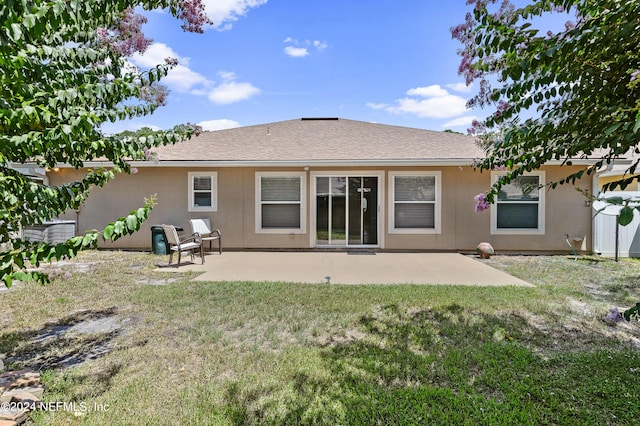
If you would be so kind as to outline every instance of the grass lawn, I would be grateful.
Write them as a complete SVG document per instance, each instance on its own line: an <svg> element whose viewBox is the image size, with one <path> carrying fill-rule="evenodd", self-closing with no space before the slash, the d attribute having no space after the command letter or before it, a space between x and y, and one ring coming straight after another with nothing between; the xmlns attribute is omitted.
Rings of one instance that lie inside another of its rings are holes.
<svg viewBox="0 0 640 426"><path fill-rule="evenodd" d="M77 411L68 408L30 414L34 423L59 425L204 424L505 424L636 424L640 416L640 323L627 323L612 327L601 321L610 306L626 307L640 301L640 261L625 259L618 263L596 257L495 256L488 263L534 284L536 288L403 285L386 286L374 285L348 286L317 284L233 282L190 282L190 274L158 271L155 264L166 263L166 256L105 251L84 253L76 261L58 268L74 271L70 278L54 280L49 286L21 284L0 293L0 352L11 369L27 367L41 370L46 387L44 401L76 403Z"/></svg>

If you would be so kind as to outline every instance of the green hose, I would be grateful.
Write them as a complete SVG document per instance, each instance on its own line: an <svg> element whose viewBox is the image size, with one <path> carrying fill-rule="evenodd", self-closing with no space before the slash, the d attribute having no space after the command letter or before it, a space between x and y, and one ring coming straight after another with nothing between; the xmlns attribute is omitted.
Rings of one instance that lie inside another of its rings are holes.
<svg viewBox="0 0 640 426"><path fill-rule="evenodd" d="M565 240L571 249L572 252L574 256L574 261L577 261L578 256L573 246L569 240L569 235L567 234L565 234Z"/></svg>

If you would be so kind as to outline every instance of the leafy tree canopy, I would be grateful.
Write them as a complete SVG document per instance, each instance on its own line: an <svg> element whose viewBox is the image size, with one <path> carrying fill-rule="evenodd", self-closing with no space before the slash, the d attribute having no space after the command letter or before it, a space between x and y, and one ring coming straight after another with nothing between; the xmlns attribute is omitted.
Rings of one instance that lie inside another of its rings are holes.
<svg viewBox="0 0 640 426"><path fill-rule="evenodd" d="M177 62L171 58L154 68L144 71L133 68L126 58L132 54L144 51L150 42L140 31L145 18L133 12L135 7L146 9L165 8L182 21L184 31L201 32L208 22L200 0L5 0L0 8L0 168L0 278L9 287L13 279L47 281L47 276L37 272L25 272L31 267L37 267L41 262L72 257L81 249L96 246L98 239L114 240L137 230L153 205L153 200L148 200L143 207L109 225L102 231L94 231L54 246L41 242L29 242L16 238L20 229L53 219L69 209L76 209L83 203L92 187L104 185L120 171L131 172L128 161L146 158L152 147L184 140L198 130L190 125L179 126L171 131L136 135L105 136L99 129L102 123L150 114L164 102L167 92L158 82ZM81 181L58 187L47 187L17 172L13 167L26 163L52 168L61 163L81 169L86 161L98 158L112 162L115 168L90 170Z"/></svg>
<svg viewBox="0 0 640 426"><path fill-rule="evenodd" d="M638 145L640 138L640 2L625 0L537 0L517 9L509 0L468 0L474 9L466 15L465 22L451 29L452 36L464 45L459 51L462 58L459 71L466 79L467 84L477 83L478 93L469 101L468 106L491 108L492 113L482 122L475 122L470 132L479 136L487 151L487 156L478 164L481 170L506 169L510 172L494 185L483 199L485 209L503 184L554 159L568 165L577 158L596 158L597 162L592 166L568 175L560 181L550 183L551 188L567 182L573 183L585 174L591 174L617 157L640 152ZM562 29L547 31L540 27L551 14L570 17ZM607 185L605 189L623 188L633 181L638 164L637 160L630 165L625 178Z"/></svg>

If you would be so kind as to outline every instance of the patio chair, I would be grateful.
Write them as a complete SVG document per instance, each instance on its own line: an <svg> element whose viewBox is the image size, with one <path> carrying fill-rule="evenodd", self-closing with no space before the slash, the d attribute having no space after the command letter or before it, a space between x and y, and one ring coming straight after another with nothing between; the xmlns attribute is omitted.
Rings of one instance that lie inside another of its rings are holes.
<svg viewBox="0 0 640 426"><path fill-rule="evenodd" d="M182 252L190 252L191 256L192 263L194 259L194 251L198 249L203 264L204 264L204 260L202 240L200 238L198 234L193 234L189 236L180 237L174 225L162 225L162 227L168 242L170 250L169 266L171 266L172 259L174 251L178 253L178 262L175 267L179 267L181 259Z"/></svg>
<svg viewBox="0 0 640 426"><path fill-rule="evenodd" d="M191 219L190 222L192 232L199 234L203 242L208 241L210 246L209 251L212 252L212 243L214 240L218 240L219 252L220 256L222 254L221 239L221 232L219 229L211 230L210 218L198 218L196 219Z"/></svg>

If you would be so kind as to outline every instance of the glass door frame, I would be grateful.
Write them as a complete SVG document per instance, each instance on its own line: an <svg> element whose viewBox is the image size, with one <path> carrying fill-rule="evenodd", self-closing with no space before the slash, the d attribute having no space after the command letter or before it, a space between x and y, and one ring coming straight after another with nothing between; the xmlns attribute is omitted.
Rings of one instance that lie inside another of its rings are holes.
<svg viewBox="0 0 640 426"><path fill-rule="evenodd" d="M385 193L385 172L378 170L335 170L331 171L313 171L309 172L310 193L310 248L383 248L384 235L383 230L383 225L385 222L384 208L383 204ZM349 178L358 177L374 177L378 180L376 213L377 211L377 244L348 244L332 245L322 244L318 244L317 239L317 177L344 177Z"/></svg>

